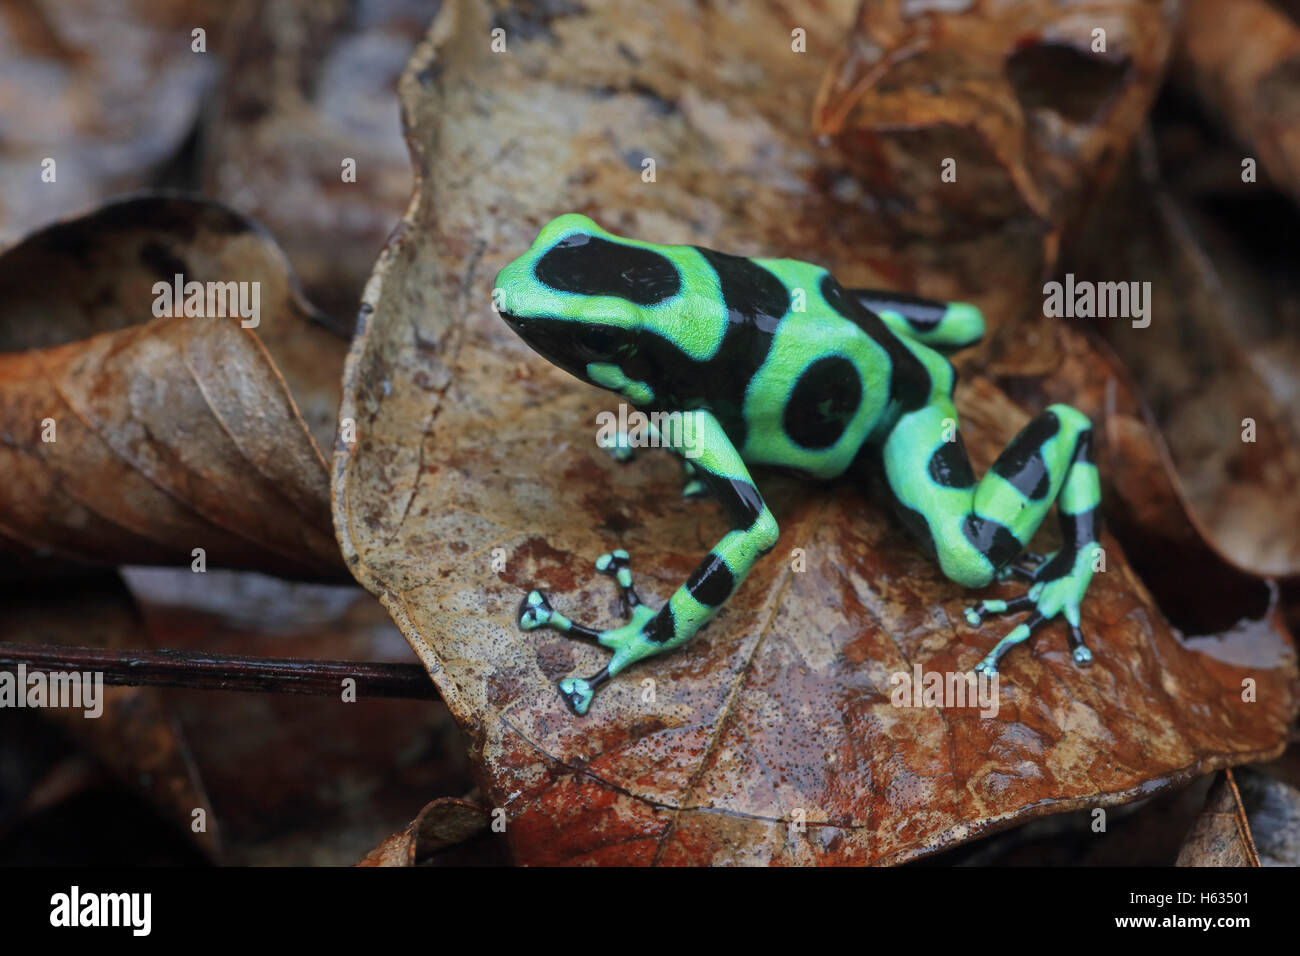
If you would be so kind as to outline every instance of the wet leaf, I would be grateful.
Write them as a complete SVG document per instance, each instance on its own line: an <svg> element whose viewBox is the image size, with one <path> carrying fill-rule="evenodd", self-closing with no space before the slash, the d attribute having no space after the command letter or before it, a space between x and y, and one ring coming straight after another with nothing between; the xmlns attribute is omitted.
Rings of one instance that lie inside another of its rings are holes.
<svg viewBox="0 0 1300 956"><path fill-rule="evenodd" d="M515 8L492 21L477 3L448 3L402 78L402 97L420 190L372 278L347 370L343 415L358 419L358 444L337 449L334 491L336 530L350 568L393 614L468 736L486 801L507 809L513 852L524 863L897 863L1048 813L1120 804L1231 763L1279 752L1293 709L1294 654L1271 606L1243 650L1215 656L1186 647L1173 632L1109 535L1106 572L1095 577L1083 616L1098 661L1087 671L1072 666L1059 625L1005 663L998 715L985 720L975 710L893 707L892 674L969 671L1005 628L968 628L960 613L973 596L947 581L890 515L883 496L845 485L816 489L781 477L759 477L783 538L706 630L682 650L639 665L604 690L587 719L574 719L557 698L555 679L597 668L601 653L552 634L523 634L513 622L520 595L537 584L577 619L602 624L615 614L614 594L590 562L615 544L631 550L643 595L663 601L726 528L715 507L680 500L677 463L652 453L623 468L595 446L595 415L612 400L577 384L532 354L489 309L491 277L556 213L580 210L621 234L823 262L851 285L874 284L978 301L992 317L1022 316L1032 302L1035 242L1007 264L998 241L894 243L876 215L875 182L858 183L840 146L815 144L804 119L830 52L852 21L847 5L730 8L725 14L670 1L654 24L601 4ZM971 375L957 395L972 459L983 470L1028 417L985 376ZM1043 377L1061 364L1055 325L1026 361L1004 350L998 372ZM484 40L494 22L508 24L509 56L493 54ZM807 26L810 55L789 53L791 23ZM657 182L640 179L645 157L658 159ZM808 570L793 572L788 554L804 548ZM1253 703L1241 700L1245 678L1259 691ZM644 680L654 680L655 703L643 702ZM499 547L506 571L491 570Z"/></svg>
<svg viewBox="0 0 1300 956"><path fill-rule="evenodd" d="M333 440L344 342L315 321L274 243L250 222L215 202L151 196L110 204L90 216L49 227L0 255L0 432L0 464L7 479L0 491L0 535L25 551L95 562L191 565L196 547L204 549L207 562L309 577L338 576L341 562L329 526L327 477L319 448ZM256 329L241 327L240 317L155 317L156 283L173 284L178 273L188 282L244 283L250 309L255 291L261 315Z"/></svg>

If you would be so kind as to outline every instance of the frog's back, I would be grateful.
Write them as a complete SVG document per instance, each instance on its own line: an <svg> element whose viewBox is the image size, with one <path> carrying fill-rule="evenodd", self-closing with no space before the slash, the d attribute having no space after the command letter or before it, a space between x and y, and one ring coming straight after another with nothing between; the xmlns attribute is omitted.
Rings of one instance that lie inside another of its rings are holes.
<svg viewBox="0 0 1300 956"><path fill-rule="evenodd" d="M718 290L728 315L728 332L701 383L699 400L687 404L709 406L748 463L790 468L822 479L837 476L849 466L868 438L905 407L923 404L930 394L930 382L911 345L902 343L878 318L849 297L825 268L792 259L746 259L699 249L718 277Z"/></svg>
<svg viewBox="0 0 1300 956"><path fill-rule="evenodd" d="M930 351L914 341L903 341L873 312L859 303L823 267L792 259L752 259L692 246L666 246L616 239L648 262L621 262L616 270L604 252L598 273L610 282L644 277L649 261L671 282L651 299L634 300L641 330L636 348L619 359L619 379L640 383L650 405L667 411L709 408L747 463L787 467L820 478L835 477L848 467L871 436L881 433L901 411L924 404L931 392L931 379L917 353ZM587 254L590 243L575 248Z"/></svg>

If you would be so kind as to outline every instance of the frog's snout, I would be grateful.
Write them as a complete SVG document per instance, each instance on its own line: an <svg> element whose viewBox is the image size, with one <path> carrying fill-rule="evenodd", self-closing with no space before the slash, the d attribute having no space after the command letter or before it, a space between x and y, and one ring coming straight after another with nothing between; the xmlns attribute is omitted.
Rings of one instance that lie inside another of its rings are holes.
<svg viewBox="0 0 1300 956"><path fill-rule="evenodd" d="M529 319L504 310L500 310L499 314L504 321L518 334L528 342L529 337L528 333L534 326Z"/></svg>

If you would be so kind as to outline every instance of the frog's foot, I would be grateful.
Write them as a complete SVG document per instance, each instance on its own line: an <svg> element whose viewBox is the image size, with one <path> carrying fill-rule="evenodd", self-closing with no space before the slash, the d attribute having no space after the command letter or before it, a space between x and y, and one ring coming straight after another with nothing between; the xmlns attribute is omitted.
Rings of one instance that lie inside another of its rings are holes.
<svg viewBox="0 0 1300 956"><path fill-rule="evenodd" d="M621 627L603 631L595 631L567 621L566 633L592 639L615 652L609 663L596 674L585 678L566 677L557 683L562 698L575 715L582 716L587 713L597 689L630 664L658 652L662 648L650 639L648 625L655 616L655 612L639 602L632 610L630 621Z"/></svg>
<svg viewBox="0 0 1300 956"><path fill-rule="evenodd" d="M528 592L520 604L518 611L518 624L524 631L531 631L541 628L553 629L571 637L593 642L598 642L602 632L583 626L572 621L553 607L544 593L535 589Z"/></svg>
<svg viewBox="0 0 1300 956"><path fill-rule="evenodd" d="M607 666L597 674L587 678L565 678L559 681L558 686L562 698L576 716L583 716L588 712L596 690L611 678Z"/></svg>
<svg viewBox="0 0 1300 956"><path fill-rule="evenodd" d="M630 556L626 550L618 549L598 557L595 563L596 570L614 578L619 588L624 618L630 618L635 608L642 603L633 585L630 569Z"/></svg>
<svg viewBox="0 0 1300 956"><path fill-rule="evenodd" d="M556 627L560 629L557 624L552 621L557 614L542 591L532 590L525 597L520 604L518 612L518 622L520 627L525 630L532 630L542 627Z"/></svg>
<svg viewBox="0 0 1300 956"><path fill-rule="evenodd" d="M586 678L567 677L558 682L561 697L575 714L581 716L587 713L596 690L614 675L635 661L658 652L662 646L650 638L648 627L656 612L642 603L633 585L630 569L630 557L627 551L619 549L603 555L594 564L598 571L614 578L618 586L627 624L608 630L597 630L574 622L554 608L544 593L535 589L528 592L519 606L518 621L521 628L528 631L544 628L556 630L568 636L596 643L615 652L609 664L598 673Z"/></svg>
<svg viewBox="0 0 1300 956"><path fill-rule="evenodd" d="M1025 619L1004 636L976 667L975 671L995 674L1002 657L1015 646L1025 641L1044 624L1060 615L1064 617L1069 629L1068 642L1076 665L1085 666L1092 662L1092 653L1086 645L1080 626L1079 606L1092 577L1091 558L1092 546L1085 546L1071 555L1063 553L1053 556L1035 571L1034 583L1024 596L1010 601L987 600L965 610L965 617L970 626L979 626L986 615L1031 612Z"/></svg>

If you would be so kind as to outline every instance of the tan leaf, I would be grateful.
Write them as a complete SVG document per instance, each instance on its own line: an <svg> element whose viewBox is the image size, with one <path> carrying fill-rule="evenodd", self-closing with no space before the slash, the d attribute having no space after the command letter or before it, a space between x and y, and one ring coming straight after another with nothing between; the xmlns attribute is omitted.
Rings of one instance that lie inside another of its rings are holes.
<svg viewBox="0 0 1300 956"><path fill-rule="evenodd" d="M1205 807L1180 851L1176 866L1259 866L1259 859L1252 837L1249 822L1241 803L1232 770L1219 774L1207 797Z"/></svg>

